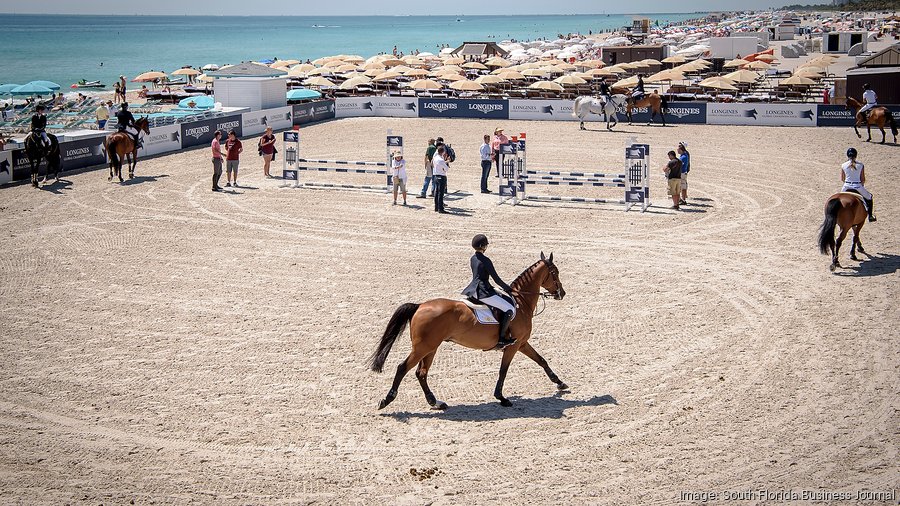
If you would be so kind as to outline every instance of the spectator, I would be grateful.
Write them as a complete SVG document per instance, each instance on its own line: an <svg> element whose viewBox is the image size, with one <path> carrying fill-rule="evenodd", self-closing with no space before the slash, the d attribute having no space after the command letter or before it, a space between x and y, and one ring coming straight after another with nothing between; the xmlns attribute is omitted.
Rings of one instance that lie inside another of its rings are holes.
<svg viewBox="0 0 900 506"><path fill-rule="evenodd" d="M222 157L223 153L220 146L221 131L215 131L214 138L211 143L213 168L212 191L217 192L223 189L218 185L222 172Z"/></svg>
<svg viewBox="0 0 900 506"><path fill-rule="evenodd" d="M480 149L481 161L481 167L482 171L481 176L481 193L491 193L491 191L488 187L488 180L491 164L492 148L490 142L491 139L489 135L484 135L483 140L484 142Z"/></svg>
<svg viewBox="0 0 900 506"><path fill-rule="evenodd" d="M425 169L426 173L423 188L417 198L425 198L427 189L433 178L433 164L432 160L437 148L435 145L436 139L429 139L425 155ZM432 187L432 194L428 194L428 198L433 196L433 185Z"/></svg>
<svg viewBox="0 0 900 506"><path fill-rule="evenodd" d="M227 153L226 160L226 174L227 178L226 187L232 186L232 173L233 175L233 186L238 188L238 184L237 180L238 176L239 159L242 152L242 142L238 139L234 130L230 130L226 142L226 149Z"/></svg>
<svg viewBox="0 0 900 506"><path fill-rule="evenodd" d="M435 143L436 148L444 147L445 153L444 159L447 161L448 165L456 160L455 153L450 145L445 143L444 139L441 137L437 137ZM444 195L448 195L448 189L446 183L443 189Z"/></svg>
<svg viewBox="0 0 900 506"><path fill-rule="evenodd" d="M259 139L259 151L264 160L264 176L267 178L271 178L270 171L270 165L274 156L275 148L276 138L272 132L272 127L267 127L264 135Z"/></svg>
<svg viewBox="0 0 900 506"><path fill-rule="evenodd" d="M143 98L146 99L148 95L149 91L146 86L147 85L142 85L141 89L138 95L139 98Z"/></svg>
<svg viewBox="0 0 900 506"><path fill-rule="evenodd" d="M403 200L403 205L407 206L407 191L406 186L407 176L405 164L405 161L401 152L398 151L393 153L393 159L391 167L392 172L393 194L393 205L397 204L398 189L402 192Z"/></svg>
<svg viewBox="0 0 900 506"><path fill-rule="evenodd" d="M109 113L110 116L114 116L118 111L118 108L114 105L112 101L107 101L107 106Z"/></svg>
<svg viewBox="0 0 900 506"><path fill-rule="evenodd" d="M444 193L447 183L447 175L449 168L447 160L448 155L444 146L439 146L433 159L434 198L435 206L435 211L443 214L447 213L444 206Z"/></svg>
<svg viewBox="0 0 900 506"><path fill-rule="evenodd" d="M500 177L500 171L501 159L500 146L509 143L509 138L503 134L504 130L500 128L495 129L493 138L491 144L492 152L496 165L497 177Z"/></svg>
<svg viewBox="0 0 900 506"><path fill-rule="evenodd" d="M95 112L97 121L98 129L102 130L105 129L106 124L110 116L110 112L106 104L101 101Z"/></svg>
<svg viewBox="0 0 900 506"><path fill-rule="evenodd" d="M678 210L680 209L679 204L681 189L681 162L676 156L675 151L668 151L668 162L663 168L663 173L666 175L668 184L668 195L672 197L673 203L672 209Z"/></svg>
<svg viewBox="0 0 900 506"><path fill-rule="evenodd" d="M119 90L121 102L127 102L127 90L125 76L120 74L119 83Z"/></svg>
<svg viewBox="0 0 900 506"><path fill-rule="evenodd" d="M120 85L118 81L114 84L114 101L117 105L120 101Z"/></svg>
<svg viewBox="0 0 900 506"><path fill-rule="evenodd" d="M678 145L677 149L678 157L682 164L681 173L681 197L679 205L686 205L688 183L687 182L687 176L690 169L690 154L686 148L686 141L681 141Z"/></svg>

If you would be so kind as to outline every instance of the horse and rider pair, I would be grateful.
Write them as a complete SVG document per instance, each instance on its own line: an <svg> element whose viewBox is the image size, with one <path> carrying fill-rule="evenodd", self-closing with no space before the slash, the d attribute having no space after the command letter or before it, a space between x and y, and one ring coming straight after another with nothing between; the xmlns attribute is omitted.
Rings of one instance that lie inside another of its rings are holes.
<svg viewBox="0 0 900 506"><path fill-rule="evenodd" d="M831 196L826 202L825 211L825 218L820 230L819 245L821 253L826 254L831 253L832 259L830 270L834 271L840 264L838 260L838 252L843 241L849 231L853 230L853 239L851 247L850 258L857 261L856 250L865 253L859 237L861 230L865 223L867 217L869 222L877 221L874 213L873 196L865 187L866 178L865 167L863 163L857 160L858 153L856 149L851 147L846 152L848 160L841 166L841 177L843 184L841 192ZM835 238L835 226L840 226L840 234Z"/></svg>
<svg viewBox="0 0 900 506"><path fill-rule="evenodd" d="M649 108L651 124L658 113L661 117L663 126L666 125L665 111L667 107L667 98L656 93L648 95L645 91L645 87L642 74L638 74L637 83L629 94L614 94L605 79L601 80L598 99L585 96L576 98L573 109L573 116L581 120L580 129L585 131L584 121L588 114L602 114L606 117L607 129L611 130L618 122L617 113L623 106L630 124L632 120L632 111L636 108Z"/></svg>
<svg viewBox="0 0 900 506"><path fill-rule="evenodd" d="M879 106L877 100L877 95L867 82L863 87L863 102L861 103L852 97L848 97L846 104L847 109L854 111L856 120L853 126L857 135L861 140L861 135L858 129L859 126L866 126L868 135L867 142L871 142L871 127L876 126L882 133L882 144L886 143L886 135L885 126L889 126L892 133L895 145L897 143L898 133L898 127L897 122L892 113L887 107Z"/></svg>

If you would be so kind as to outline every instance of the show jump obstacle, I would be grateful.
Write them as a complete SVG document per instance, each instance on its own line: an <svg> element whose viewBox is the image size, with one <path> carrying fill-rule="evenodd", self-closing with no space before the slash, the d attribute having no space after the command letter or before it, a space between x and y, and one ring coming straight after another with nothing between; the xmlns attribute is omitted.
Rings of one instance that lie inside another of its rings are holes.
<svg viewBox="0 0 900 506"><path fill-rule="evenodd" d="M392 135L392 130L387 130L385 162L367 161L323 160L307 158L300 158L300 132L296 129L283 134L284 155L283 160L283 178L286 183L281 186L296 188L300 187L379 191L390 192L392 188L392 180L390 168L393 152L403 152L403 137ZM374 185L345 184L334 182L300 181L300 173L311 172L342 174L371 174L385 176L386 186ZM322 164L316 166L305 164ZM358 167L377 167L375 168L360 168Z"/></svg>
<svg viewBox="0 0 900 506"><path fill-rule="evenodd" d="M526 133L521 133L518 137L513 136L510 143L501 147L501 168L499 194L500 198L499 204L510 202L515 205L524 200L551 202L569 202L615 204L624 205L624 210L628 211L636 204L640 205L642 213L650 206L649 189L649 161L650 149L649 145L637 143L633 138L626 142L625 151L625 173L604 173L544 170L531 170L527 168L526 149ZM595 187L609 187L622 188L624 193L623 200L577 196L530 195L526 191L529 185Z"/></svg>

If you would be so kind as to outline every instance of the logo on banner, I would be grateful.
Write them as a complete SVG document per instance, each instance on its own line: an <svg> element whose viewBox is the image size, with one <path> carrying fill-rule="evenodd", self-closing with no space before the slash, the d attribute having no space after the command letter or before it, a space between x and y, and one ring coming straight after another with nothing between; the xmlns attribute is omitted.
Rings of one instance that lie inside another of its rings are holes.
<svg viewBox="0 0 900 506"><path fill-rule="evenodd" d="M374 104L371 102L367 102L362 105L362 108L366 110L374 110Z"/></svg>
<svg viewBox="0 0 900 506"><path fill-rule="evenodd" d="M227 132L232 129L241 127L240 120L233 120L235 121L230 121L222 123L218 123L215 130L222 130ZM207 131L208 133L208 127L206 127Z"/></svg>
<svg viewBox="0 0 900 506"><path fill-rule="evenodd" d="M4 172L8 174L10 174L10 162L7 160L3 160L0 164L0 173Z"/></svg>
<svg viewBox="0 0 900 506"><path fill-rule="evenodd" d="M496 111L501 111L505 108L500 104L469 104L469 110L477 111L482 113L486 115Z"/></svg>
<svg viewBox="0 0 900 506"><path fill-rule="evenodd" d="M669 107L666 111L667 114L681 119L687 116L698 115L702 114L699 107Z"/></svg>
<svg viewBox="0 0 900 506"><path fill-rule="evenodd" d="M433 110L437 112L442 113L452 110L457 110L457 104L450 102L426 102L424 105L424 109Z"/></svg>
<svg viewBox="0 0 900 506"><path fill-rule="evenodd" d="M800 116L805 119L809 119L814 122L814 115L812 110L807 110L805 111L801 111Z"/></svg>
<svg viewBox="0 0 900 506"><path fill-rule="evenodd" d="M266 117L265 115L260 118L260 124L263 125L267 125L268 123L267 115Z"/></svg>
<svg viewBox="0 0 900 506"><path fill-rule="evenodd" d="M387 145L390 147L402 147L403 145L403 138L400 136L387 136Z"/></svg>
<svg viewBox="0 0 900 506"><path fill-rule="evenodd" d="M185 129L185 135L193 138L197 140L204 135L210 132L210 125L203 125L201 126L193 127Z"/></svg>
<svg viewBox="0 0 900 506"><path fill-rule="evenodd" d="M758 118L756 109L751 109L743 112L743 117L753 118L755 120L759 119Z"/></svg>

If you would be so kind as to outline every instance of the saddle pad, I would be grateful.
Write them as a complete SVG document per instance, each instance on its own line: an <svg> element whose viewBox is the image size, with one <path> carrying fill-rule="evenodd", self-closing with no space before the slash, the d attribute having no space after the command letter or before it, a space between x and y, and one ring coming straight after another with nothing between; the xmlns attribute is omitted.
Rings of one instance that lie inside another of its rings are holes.
<svg viewBox="0 0 900 506"><path fill-rule="evenodd" d="M489 325L497 325L499 323L493 315L491 308L489 306L481 304L475 304L466 299L460 300L473 311L476 318L479 323Z"/></svg>
<svg viewBox="0 0 900 506"><path fill-rule="evenodd" d="M859 199L865 203L865 199L863 198L861 194L855 192L845 191L841 191L843 192L839 192L839 194L847 195L851 195Z"/></svg>

